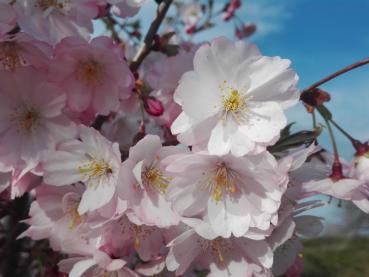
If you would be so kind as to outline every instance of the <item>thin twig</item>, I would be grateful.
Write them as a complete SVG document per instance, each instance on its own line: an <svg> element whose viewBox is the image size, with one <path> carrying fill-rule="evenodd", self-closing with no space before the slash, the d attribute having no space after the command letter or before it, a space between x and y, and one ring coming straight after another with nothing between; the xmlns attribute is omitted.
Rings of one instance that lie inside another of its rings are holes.
<svg viewBox="0 0 369 277"><path fill-rule="evenodd" d="M362 60L348 66L326 77L310 86L302 91L303 92L312 90L333 79L343 74L356 68L360 67L369 63L369 57Z"/></svg>
<svg viewBox="0 0 369 277"><path fill-rule="evenodd" d="M164 18L169 8L173 1L174 0L163 0L159 5L157 10L157 14L155 18L152 22L148 31L141 46L136 55L132 61L130 65L130 67L133 72L137 71L137 70L143 61L150 52L151 51L153 42L155 37Z"/></svg>

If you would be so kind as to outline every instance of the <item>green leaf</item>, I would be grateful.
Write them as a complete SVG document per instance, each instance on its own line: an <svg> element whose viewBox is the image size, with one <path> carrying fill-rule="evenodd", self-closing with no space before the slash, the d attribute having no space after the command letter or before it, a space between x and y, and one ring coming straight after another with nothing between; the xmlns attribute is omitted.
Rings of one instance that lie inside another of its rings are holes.
<svg viewBox="0 0 369 277"><path fill-rule="evenodd" d="M308 145L314 142L314 141L320 134L322 130L322 126L318 126L317 128L311 131L304 130L281 138L276 144L268 148L268 149L271 153L275 153L282 152L291 148L294 148L303 145Z"/></svg>

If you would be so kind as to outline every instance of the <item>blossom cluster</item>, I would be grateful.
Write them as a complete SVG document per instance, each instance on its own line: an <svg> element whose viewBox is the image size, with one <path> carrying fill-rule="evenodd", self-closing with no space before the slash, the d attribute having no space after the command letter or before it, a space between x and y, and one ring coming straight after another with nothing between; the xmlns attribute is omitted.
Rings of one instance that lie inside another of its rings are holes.
<svg viewBox="0 0 369 277"><path fill-rule="evenodd" d="M324 205L320 200L304 200L317 192L352 202L369 214L369 146L338 174L331 174L330 166L336 162L331 155L313 142L276 150L275 146L283 139L281 132L287 125L285 110L299 102L300 94L297 88L298 76L285 58L263 56L255 45L241 41L235 42L222 37L200 45L180 43L177 55L152 54L137 72L131 72L129 51L106 36L91 38L92 20L109 12L119 17L133 16L145 1L121 0L27 0L0 1L0 111L0 198L14 199L29 192L33 199L27 220L28 228L20 237L29 237L34 240L47 239L52 249L65 257L58 264L59 270L73 276L195 276L199 271L214 276L295 276L302 271L302 238L317 236L323 229L322 218L304 214L307 210ZM93 128L98 117L108 118L101 127ZM195 19L189 17L189 29ZM19 26L20 31L8 32Z"/></svg>

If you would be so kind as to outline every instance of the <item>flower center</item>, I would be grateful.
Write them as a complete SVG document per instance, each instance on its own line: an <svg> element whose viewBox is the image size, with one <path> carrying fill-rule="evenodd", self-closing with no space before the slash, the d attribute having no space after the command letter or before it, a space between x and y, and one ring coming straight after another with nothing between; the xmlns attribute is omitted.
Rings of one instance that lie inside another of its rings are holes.
<svg viewBox="0 0 369 277"><path fill-rule="evenodd" d="M102 160L93 159L82 163L82 165L78 167L79 172L82 178L82 179L87 180L87 182L92 180L95 179L107 178L108 177L113 173L112 167L105 160L101 159Z"/></svg>
<svg viewBox="0 0 369 277"><path fill-rule="evenodd" d="M76 78L81 81L88 85L89 84L97 84L99 81L99 77L101 73L102 69L101 64L96 61L92 59L88 60L79 62L76 69Z"/></svg>
<svg viewBox="0 0 369 277"><path fill-rule="evenodd" d="M128 233L133 239L133 245L136 250L136 251L141 247L141 243L142 241L147 239L147 235L148 237L154 230L152 227L144 225L137 225L131 222L127 219L126 218L122 218L119 222L119 223L122 228L122 233Z"/></svg>
<svg viewBox="0 0 369 277"><path fill-rule="evenodd" d="M12 41L7 41L0 43L0 61L5 70L12 71L22 66L28 65L27 64L27 62L21 58L18 54L20 47L16 42Z"/></svg>
<svg viewBox="0 0 369 277"><path fill-rule="evenodd" d="M173 177L165 175L156 165L152 165L148 167L142 172L142 182L146 189L155 189L159 191L161 193L166 193L168 187L173 178Z"/></svg>
<svg viewBox="0 0 369 277"><path fill-rule="evenodd" d="M40 118L41 117L39 112L31 108L26 108L23 112L19 113L17 113L15 117L18 122L20 129L28 132L32 130L35 125L36 125Z"/></svg>
<svg viewBox="0 0 369 277"><path fill-rule="evenodd" d="M59 3L58 0L38 0L36 6L37 6L43 11L47 10L47 9L52 7L55 8L62 9L64 8L64 4L63 3Z"/></svg>
<svg viewBox="0 0 369 277"><path fill-rule="evenodd" d="M223 107L225 112L237 112L246 108L246 106L244 98L239 94L238 90L233 89L228 97L223 96Z"/></svg>
<svg viewBox="0 0 369 277"><path fill-rule="evenodd" d="M211 196L214 201L218 202L222 199L224 195L231 195L235 194L238 190L236 183L238 178L238 174L231 169L227 168L225 164L222 163L213 170L209 174L207 179L204 184L204 187L209 189L211 192Z"/></svg>
<svg viewBox="0 0 369 277"><path fill-rule="evenodd" d="M225 260L224 256L228 251L232 249L232 245L231 241L220 237L218 237L213 240L202 240L201 245L202 249L207 252L210 251L210 252L215 258L219 264L223 264Z"/></svg>
<svg viewBox="0 0 369 277"><path fill-rule="evenodd" d="M236 122L239 123L246 117L246 113L248 110L247 101L252 98L251 96L247 97L242 92L241 90L232 87L227 85L227 81L224 81L222 85L219 86L220 91L223 93L222 100L222 117L221 117L223 121L227 120L229 114L231 115Z"/></svg>

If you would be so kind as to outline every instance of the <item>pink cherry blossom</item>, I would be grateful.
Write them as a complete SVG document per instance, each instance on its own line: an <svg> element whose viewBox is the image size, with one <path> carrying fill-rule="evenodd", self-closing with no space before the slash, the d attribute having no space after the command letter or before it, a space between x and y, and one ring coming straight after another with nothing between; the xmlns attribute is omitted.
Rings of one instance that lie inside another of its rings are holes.
<svg viewBox="0 0 369 277"><path fill-rule="evenodd" d="M127 257L136 252L142 260L146 262L153 260L161 256L162 249L164 246L164 240L162 230L154 226L149 226L141 224L131 217L132 220L124 214L122 216L106 223L99 230L99 234L101 234L101 239L100 244L101 244L108 249L110 254L117 257Z"/></svg>
<svg viewBox="0 0 369 277"><path fill-rule="evenodd" d="M265 268L271 268L273 261L273 252L266 242L262 240L250 240L242 237L238 238L233 237L225 238L218 237L213 233L208 241L196 234L195 231L190 229L169 243L170 250L166 260L167 269L175 272L177 276L185 274L190 265L194 263L210 269L210 276L254 276L248 273L250 264L256 264Z"/></svg>
<svg viewBox="0 0 369 277"><path fill-rule="evenodd" d="M14 35L5 36L0 42L0 68L6 70L13 71L20 67L28 66L32 66L39 69L46 69L50 61L52 54L52 49L47 43L33 39L32 37L25 33L20 32Z"/></svg>
<svg viewBox="0 0 369 277"><path fill-rule="evenodd" d="M198 49L194 58L194 71L189 71L182 76L174 98L176 102L182 106L183 111L173 123L172 132L178 135L178 140L187 145L205 148L212 154L223 155L230 152L237 157L254 152L259 152L267 146L275 143L279 136L280 131L286 124L286 118L282 110L295 104L299 97L295 86L298 78L295 72L289 68L290 61L275 57L268 57L262 56L254 45L247 45L241 41L234 43L224 38L218 38L209 45L205 44Z"/></svg>
<svg viewBox="0 0 369 277"><path fill-rule="evenodd" d="M83 214L89 211L93 211L102 207L111 201L115 193L121 164L119 148L118 144L110 142L94 129L82 125L79 126L80 140L71 140L60 144L55 152L46 152L43 159L44 179L45 183L56 186L62 186L69 185L82 181L85 185L85 189L78 207L79 214Z"/></svg>
<svg viewBox="0 0 369 277"><path fill-rule="evenodd" d="M78 213L78 206L83 190L83 186L56 187L43 184L36 189L36 200L32 203L30 211L30 218L24 221L31 226L19 237L30 236L33 240L48 239L52 248L56 251L60 251L67 252L64 248L66 242L71 241L77 244L84 244L86 240L82 235L82 231L86 222L86 217Z"/></svg>
<svg viewBox="0 0 369 277"><path fill-rule="evenodd" d="M124 59L123 52L118 46L114 45L111 39L107 37L98 37L94 39L89 43L76 37L64 38L56 47L55 52L55 58L49 68L49 78L65 90L67 94L67 101L69 109L79 112L85 111L90 108L96 113L107 114L112 111L117 111L120 99L125 99L129 97L133 83L133 77Z"/></svg>
<svg viewBox="0 0 369 277"><path fill-rule="evenodd" d="M162 147L159 136L148 135L130 149L128 159L123 163L120 175L120 184L119 188L120 192L119 196L128 201L128 206L132 209L134 214L141 223L148 225L155 225L161 227L168 227L179 223L179 216L172 210L171 205L166 199L166 193L171 185L172 177L166 173L160 163L164 159L169 155L181 152L181 150L175 147Z"/></svg>
<svg viewBox="0 0 369 277"><path fill-rule="evenodd" d="M54 149L56 144L63 140L75 137L76 133L75 125L67 118L62 114L66 99L65 94L58 88L46 81L42 73L28 68L21 68L14 72L2 72L0 75L0 92L2 99L0 103L0 112L1 116L0 125L0 142L3 147L4 158L13 168L22 162L27 164L36 166L39 161L42 151L50 149Z"/></svg>
<svg viewBox="0 0 369 277"><path fill-rule="evenodd" d="M184 217L197 217L203 215L208 218L209 223L214 232L219 236L228 237L232 234L237 237L245 236L251 227L263 230L267 230L272 222L277 220L276 214L278 210L282 196L287 186L288 178L285 171L269 153L265 152L263 154L242 158L229 155L221 157L213 156L203 153L176 155L162 162L168 165L165 170L174 177L173 183L168 192L168 197L173 203L174 210Z"/></svg>
<svg viewBox="0 0 369 277"><path fill-rule="evenodd" d="M20 0L16 2L15 7L17 15L17 21L22 30L32 35L36 38L47 42L54 45L62 39L68 36L79 36L87 38L92 31L92 19L96 17L98 13L98 6L95 0L75 0L71 1L65 0Z"/></svg>

